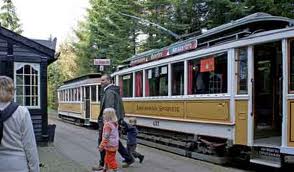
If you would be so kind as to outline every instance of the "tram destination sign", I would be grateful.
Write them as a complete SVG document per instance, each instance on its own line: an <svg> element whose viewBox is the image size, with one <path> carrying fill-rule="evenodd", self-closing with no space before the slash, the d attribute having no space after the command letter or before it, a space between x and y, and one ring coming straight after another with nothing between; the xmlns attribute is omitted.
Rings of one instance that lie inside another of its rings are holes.
<svg viewBox="0 0 294 172"><path fill-rule="evenodd" d="M94 59L94 65L107 66L111 65L111 63L110 59Z"/></svg>
<svg viewBox="0 0 294 172"><path fill-rule="evenodd" d="M197 48L197 40L191 40L191 41L178 44L167 47L155 52L143 56L131 61L130 65L133 66L139 64L145 63L151 61L156 60L177 54L182 53L187 51L192 50Z"/></svg>

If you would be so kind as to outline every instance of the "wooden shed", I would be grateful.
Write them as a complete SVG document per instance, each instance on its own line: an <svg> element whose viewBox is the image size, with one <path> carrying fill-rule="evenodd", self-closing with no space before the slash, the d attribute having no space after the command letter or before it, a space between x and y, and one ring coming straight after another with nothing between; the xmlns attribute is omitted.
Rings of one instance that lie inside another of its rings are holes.
<svg viewBox="0 0 294 172"><path fill-rule="evenodd" d="M5 75L13 78L16 89L14 98L15 102L27 107L30 111L35 133L38 142L47 141L48 139L48 125L47 102L47 66L57 59L55 52L56 43L56 39L52 40L35 40L29 39L14 32L0 26L0 75Z"/></svg>

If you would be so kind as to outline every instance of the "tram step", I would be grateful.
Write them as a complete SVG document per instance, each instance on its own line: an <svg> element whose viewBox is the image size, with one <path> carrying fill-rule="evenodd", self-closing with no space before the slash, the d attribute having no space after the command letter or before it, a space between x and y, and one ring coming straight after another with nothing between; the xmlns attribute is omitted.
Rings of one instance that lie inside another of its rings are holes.
<svg viewBox="0 0 294 172"><path fill-rule="evenodd" d="M268 166L276 168L281 168L282 164L281 165L281 161L275 161L263 159L254 158L256 159L250 159L250 162L254 164L256 164Z"/></svg>
<svg viewBox="0 0 294 172"><path fill-rule="evenodd" d="M201 160L214 163L214 164L218 164L222 165L228 163L229 161L230 160L226 157L220 157L212 155L208 155L195 152L192 152L191 155L192 158Z"/></svg>
<svg viewBox="0 0 294 172"><path fill-rule="evenodd" d="M155 148L163 150L177 154L184 156L187 156L187 151L183 149L174 147L172 147L160 144L150 141L142 139L137 139L137 142L140 144Z"/></svg>
<svg viewBox="0 0 294 172"><path fill-rule="evenodd" d="M253 146L250 162L256 164L264 165L273 167L278 168L280 168L282 165L281 157L279 148L270 147L256 146L254 148Z"/></svg>

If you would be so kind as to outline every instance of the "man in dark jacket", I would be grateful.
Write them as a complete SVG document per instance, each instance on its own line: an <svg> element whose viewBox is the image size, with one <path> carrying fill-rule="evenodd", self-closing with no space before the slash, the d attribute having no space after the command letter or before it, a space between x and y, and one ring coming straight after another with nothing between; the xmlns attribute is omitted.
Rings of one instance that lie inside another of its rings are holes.
<svg viewBox="0 0 294 172"><path fill-rule="evenodd" d="M103 74L101 78L101 84L103 92L103 96L100 103L100 113L98 117L98 129L99 133L98 140L98 145L100 144L102 140L103 122L103 112L105 108L114 108L116 111L117 119L120 124L123 120L125 115L123 106L122 99L119 93L119 87L112 84L111 76L107 74ZM133 158L128 152L121 142L119 140L119 146L118 151L125 160L125 164L123 164L123 167L127 167L134 162ZM104 163L105 151L100 151L100 157L99 166L94 166L92 169L96 171L102 170L104 165Z"/></svg>

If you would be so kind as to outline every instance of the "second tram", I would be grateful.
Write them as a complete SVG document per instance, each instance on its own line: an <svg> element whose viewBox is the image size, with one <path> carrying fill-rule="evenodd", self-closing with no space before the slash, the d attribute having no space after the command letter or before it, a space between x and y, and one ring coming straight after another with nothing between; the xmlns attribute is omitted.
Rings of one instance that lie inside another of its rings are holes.
<svg viewBox="0 0 294 172"><path fill-rule="evenodd" d="M58 90L58 113L60 118L71 120L78 123L78 124L89 125L92 123L97 123L97 121L100 109L100 93L101 87L100 80L101 74L89 74L83 76L72 79L64 82L64 83Z"/></svg>

